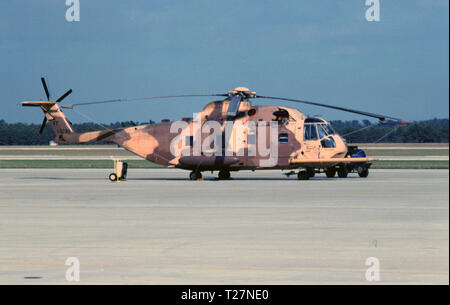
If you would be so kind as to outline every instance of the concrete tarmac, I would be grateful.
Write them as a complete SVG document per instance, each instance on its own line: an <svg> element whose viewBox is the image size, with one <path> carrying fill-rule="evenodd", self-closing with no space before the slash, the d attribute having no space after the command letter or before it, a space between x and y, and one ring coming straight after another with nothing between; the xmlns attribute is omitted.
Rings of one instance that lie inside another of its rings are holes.
<svg viewBox="0 0 450 305"><path fill-rule="evenodd" d="M66 281L66 258L75 257L80 260L81 284L351 284L375 284L366 280L366 261L370 256L379 259L381 284L449 284L449 170L373 170L366 180L353 175L346 179L326 179L322 174L307 182L281 176L281 171L241 172L232 174L234 180L217 182L212 174L204 173L205 181L187 181L188 171L165 169L129 170L129 182L115 183L107 181L108 170L94 169L0 169L0 284L74 284Z"/></svg>

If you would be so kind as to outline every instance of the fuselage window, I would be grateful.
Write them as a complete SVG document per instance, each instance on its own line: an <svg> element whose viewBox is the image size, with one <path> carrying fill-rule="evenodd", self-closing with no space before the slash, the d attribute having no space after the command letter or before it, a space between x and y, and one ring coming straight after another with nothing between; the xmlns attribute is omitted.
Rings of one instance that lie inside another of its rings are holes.
<svg viewBox="0 0 450 305"><path fill-rule="evenodd" d="M279 134L279 143L282 144L287 144L289 141L289 135L286 133L283 133Z"/></svg>
<svg viewBox="0 0 450 305"><path fill-rule="evenodd" d="M313 124L305 124L304 127L304 140L307 141L318 140L318 136L316 126Z"/></svg>

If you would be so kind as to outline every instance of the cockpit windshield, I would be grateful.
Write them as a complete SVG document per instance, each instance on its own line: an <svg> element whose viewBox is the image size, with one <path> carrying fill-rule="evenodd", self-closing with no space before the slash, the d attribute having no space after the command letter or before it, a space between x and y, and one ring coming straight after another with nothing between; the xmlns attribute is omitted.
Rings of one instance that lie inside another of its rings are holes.
<svg viewBox="0 0 450 305"><path fill-rule="evenodd" d="M328 135L334 135L335 133L334 129L328 124L322 124L321 126L323 127Z"/></svg>
<svg viewBox="0 0 450 305"><path fill-rule="evenodd" d="M323 139L329 136L336 134L335 132L329 124L322 122L324 121L314 122L306 122L305 120L304 129L304 140L309 141L321 139Z"/></svg>
<svg viewBox="0 0 450 305"><path fill-rule="evenodd" d="M327 135L328 137L328 135L323 126L324 125L317 125L319 137L321 139L325 138Z"/></svg>

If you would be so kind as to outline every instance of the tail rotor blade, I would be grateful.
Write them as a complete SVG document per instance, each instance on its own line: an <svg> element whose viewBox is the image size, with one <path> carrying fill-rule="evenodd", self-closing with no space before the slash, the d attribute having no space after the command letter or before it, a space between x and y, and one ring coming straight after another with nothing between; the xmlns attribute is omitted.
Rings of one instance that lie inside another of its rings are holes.
<svg viewBox="0 0 450 305"><path fill-rule="evenodd" d="M62 101L64 99L69 95L72 93L72 89L69 90L56 101L56 103L58 103Z"/></svg>
<svg viewBox="0 0 450 305"><path fill-rule="evenodd" d="M40 134L42 134L47 122L47 118L45 116L40 129Z"/></svg>
<svg viewBox="0 0 450 305"><path fill-rule="evenodd" d="M41 81L43 86L46 94L47 100L50 100L50 94L44 78L42 76Z"/></svg>

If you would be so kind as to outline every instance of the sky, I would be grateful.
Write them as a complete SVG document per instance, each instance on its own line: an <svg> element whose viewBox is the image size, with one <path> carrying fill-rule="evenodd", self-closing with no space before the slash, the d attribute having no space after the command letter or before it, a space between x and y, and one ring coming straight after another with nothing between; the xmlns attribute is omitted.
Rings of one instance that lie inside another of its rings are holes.
<svg viewBox="0 0 450 305"><path fill-rule="evenodd" d="M263 95L302 99L383 114L408 120L419 120L449 117L449 0L380 0L380 22L368 22L365 17L367 7L364 0L226 0L136 0L132 1L100 0L80 0L80 22L67 22L65 0L1 0L0 8L0 118L8 122L41 123L43 115L37 108L20 108L20 101L46 99L39 77L46 76L52 97L56 99L71 87L73 94L64 100L64 104L119 98L179 94L222 93L239 86L245 86ZM88 106L64 111L72 122L156 121L186 117L200 111L212 98L187 98L181 99ZM358 115L310 106L281 102L275 104L294 107L308 115L319 115L330 120L367 119ZM273 105L274 101L256 100L254 104Z"/></svg>

